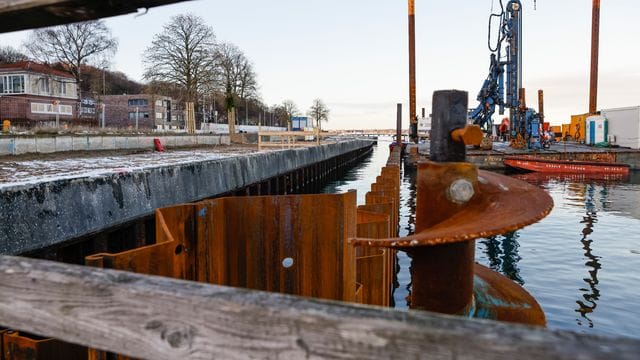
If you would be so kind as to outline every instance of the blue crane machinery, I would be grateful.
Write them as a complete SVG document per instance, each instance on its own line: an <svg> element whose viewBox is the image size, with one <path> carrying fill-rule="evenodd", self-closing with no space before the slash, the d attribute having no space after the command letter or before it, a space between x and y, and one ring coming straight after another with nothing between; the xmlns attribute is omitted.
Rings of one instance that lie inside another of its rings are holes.
<svg viewBox="0 0 640 360"><path fill-rule="evenodd" d="M518 0L509 0L505 7L502 0L500 0L500 13L492 13L489 18L489 25L488 46L491 53L490 58L490 71L479 92L477 98L479 105L471 111L470 118L485 131L490 133L493 125L492 117L497 107L500 115L504 114L505 107L509 109L510 132L512 146L518 148L541 149L543 145L541 139L541 117L535 110L526 107L524 89L522 85L522 3ZM498 19L499 26L495 46L492 46L491 37L491 27L494 17ZM506 85L504 78L506 72Z"/></svg>

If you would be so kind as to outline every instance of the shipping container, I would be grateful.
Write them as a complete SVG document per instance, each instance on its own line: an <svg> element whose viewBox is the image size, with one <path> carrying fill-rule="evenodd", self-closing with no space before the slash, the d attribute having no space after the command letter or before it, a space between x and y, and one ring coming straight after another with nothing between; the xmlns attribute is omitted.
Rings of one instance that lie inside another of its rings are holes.
<svg viewBox="0 0 640 360"><path fill-rule="evenodd" d="M307 127L312 126L310 125L308 117L292 117L291 120L291 130L294 131L302 131Z"/></svg>
<svg viewBox="0 0 640 360"><path fill-rule="evenodd" d="M565 137L570 136L570 128L571 124L562 124L562 137L564 141Z"/></svg>
<svg viewBox="0 0 640 360"><path fill-rule="evenodd" d="M585 139L585 135L586 119L590 114L580 114L578 115L571 115L571 122L569 130L569 135L576 141L583 142Z"/></svg>
<svg viewBox="0 0 640 360"><path fill-rule="evenodd" d="M550 130L549 128L550 133L552 133L555 140L556 141L561 141L563 136L562 130L562 126L550 126Z"/></svg>
<svg viewBox="0 0 640 360"><path fill-rule="evenodd" d="M640 149L640 106L631 107L608 109L603 109L600 113L608 120L609 132L608 140L611 144L636 149Z"/></svg>
<svg viewBox="0 0 640 360"><path fill-rule="evenodd" d="M608 124L607 120L604 116L600 115L593 115L586 118L585 144L591 145L606 144L607 142L608 128Z"/></svg>

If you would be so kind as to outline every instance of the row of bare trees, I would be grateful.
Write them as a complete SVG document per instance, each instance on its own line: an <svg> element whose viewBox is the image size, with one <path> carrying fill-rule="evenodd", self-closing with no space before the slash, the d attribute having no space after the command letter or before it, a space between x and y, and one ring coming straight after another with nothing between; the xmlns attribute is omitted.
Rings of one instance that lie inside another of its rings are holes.
<svg viewBox="0 0 640 360"><path fill-rule="evenodd" d="M271 119L277 119L276 125L286 126L291 118L300 114L294 102L289 99L270 107L263 104L260 98L256 72L253 64L240 48L232 43L217 41L213 28L200 17L192 14L181 14L173 17L154 38L144 54L143 63L145 69L144 77L148 82L147 91L170 96L180 102L187 101L197 103L206 122L206 110L220 104L228 111L243 103L248 116L249 108L255 109L254 113L269 113ZM117 50L118 42L104 22L98 20L34 30L23 46L27 51L27 55L10 47L0 47L0 63L33 59L42 63L57 64L73 74L78 85L88 77L83 72L96 70L95 66L104 69ZM329 110L322 100L316 99L306 114L318 125L329 118ZM82 100L81 86L78 86L78 100ZM102 92L105 87L103 76Z"/></svg>
<svg viewBox="0 0 640 360"><path fill-rule="evenodd" d="M184 90L183 95L185 101L200 102L204 98L217 92L225 95L227 108L233 107L238 99L258 99L258 86L253 64L237 46L230 43L217 41L212 27L206 24L201 17L191 14L181 14L173 17L163 28L162 32L155 35L151 44L145 51L143 62L145 66L144 78L153 82L177 85Z"/></svg>

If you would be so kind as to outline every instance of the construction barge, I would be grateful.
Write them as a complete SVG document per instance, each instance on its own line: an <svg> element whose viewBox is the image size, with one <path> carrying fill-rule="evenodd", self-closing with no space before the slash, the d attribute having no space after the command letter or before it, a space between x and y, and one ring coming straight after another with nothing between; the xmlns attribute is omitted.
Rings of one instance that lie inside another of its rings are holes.
<svg viewBox="0 0 640 360"><path fill-rule="evenodd" d="M482 169L498 171L502 171L508 169L504 162L505 158L517 156L525 156L534 157L539 160L597 162L627 165L632 172L640 171L640 150L625 148L598 148L576 143L558 143L551 145L551 149L537 151L519 150L510 148L507 143L495 142L492 150L482 150L468 147L466 160ZM409 144L407 152L409 155L407 159L410 165L429 158L429 145L425 144Z"/></svg>

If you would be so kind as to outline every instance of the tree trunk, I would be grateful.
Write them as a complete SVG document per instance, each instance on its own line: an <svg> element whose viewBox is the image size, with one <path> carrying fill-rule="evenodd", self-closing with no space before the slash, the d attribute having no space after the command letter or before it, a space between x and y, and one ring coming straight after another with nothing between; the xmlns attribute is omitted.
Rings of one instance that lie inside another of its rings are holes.
<svg viewBox="0 0 640 360"><path fill-rule="evenodd" d="M230 138L234 133L235 135L235 107L233 107L228 110L227 114L229 130Z"/></svg>

